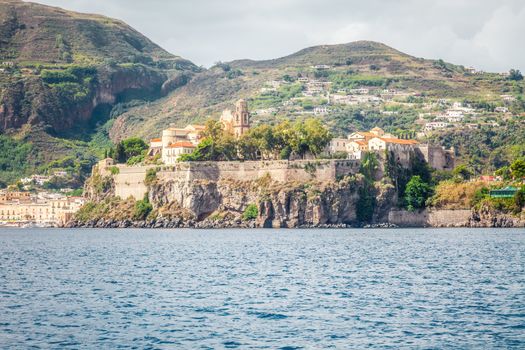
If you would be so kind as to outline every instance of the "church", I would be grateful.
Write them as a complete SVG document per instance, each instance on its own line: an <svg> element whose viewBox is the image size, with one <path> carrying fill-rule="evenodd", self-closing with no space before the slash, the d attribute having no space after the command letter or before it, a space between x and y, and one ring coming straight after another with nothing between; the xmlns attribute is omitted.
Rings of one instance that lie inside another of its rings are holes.
<svg viewBox="0 0 525 350"><path fill-rule="evenodd" d="M242 99L235 104L235 111L227 110L223 111L220 120L222 124L225 131L233 134L237 138L238 138L247 132L250 128L250 118L251 116L248 110L248 105L246 100Z"/></svg>

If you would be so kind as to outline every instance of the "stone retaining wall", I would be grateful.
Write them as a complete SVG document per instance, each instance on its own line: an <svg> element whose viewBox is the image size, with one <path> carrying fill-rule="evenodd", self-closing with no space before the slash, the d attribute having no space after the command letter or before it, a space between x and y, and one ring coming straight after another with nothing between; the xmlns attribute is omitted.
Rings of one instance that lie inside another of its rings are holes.
<svg viewBox="0 0 525 350"><path fill-rule="evenodd" d="M411 212L404 210L390 210L388 217L389 223L404 227L454 227L467 226L470 218L472 214L471 210L425 210L417 212Z"/></svg>
<svg viewBox="0 0 525 350"><path fill-rule="evenodd" d="M157 178L161 180L174 180L185 181L202 180L217 181L224 179L242 181L255 180L269 175L273 180L281 182L293 181L304 182L313 180L318 181L333 181L340 177L350 174L356 174L359 170L360 160L298 160L294 161L276 160L277 161L215 162L189 162L179 163L172 166L137 166L117 165L119 173L115 175L116 195L125 198L131 196L137 199L142 199L147 190L144 180L148 169L157 168Z"/></svg>

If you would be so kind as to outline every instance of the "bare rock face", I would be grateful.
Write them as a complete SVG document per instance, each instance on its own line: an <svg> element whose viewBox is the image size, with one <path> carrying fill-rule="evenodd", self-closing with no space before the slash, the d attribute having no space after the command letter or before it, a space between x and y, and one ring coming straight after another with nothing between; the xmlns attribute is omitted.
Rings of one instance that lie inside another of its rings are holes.
<svg viewBox="0 0 525 350"><path fill-rule="evenodd" d="M193 213L196 218L200 220L217 210L221 202L221 196L217 187L217 183L208 181L196 181L190 182L178 180L170 180L166 182L154 184L151 188L149 194L150 201L159 207L175 202L179 204L181 208L186 209Z"/></svg>
<svg viewBox="0 0 525 350"><path fill-rule="evenodd" d="M359 185L355 180L345 180L337 182L308 184L285 184L273 183L263 188L252 181L241 182L227 181L212 182L208 181L198 181L188 182L180 180L169 180L154 185L150 188L149 197L155 207L161 207L175 203L181 207L188 210L200 221L206 219L213 213L229 213L234 217L239 218L250 204L256 204L260 212L254 224L259 227L293 227L346 224L355 223L356 219L356 204L358 200L358 194L357 189Z"/></svg>
<svg viewBox="0 0 525 350"><path fill-rule="evenodd" d="M525 227L525 219L521 216L514 216L507 214L499 212L490 208L482 207L478 210L472 212L472 215L469 221L468 226L473 227L483 227L504 228L521 227Z"/></svg>
<svg viewBox="0 0 525 350"><path fill-rule="evenodd" d="M350 224L356 222L356 204L358 200L358 195L356 189L353 185L347 182L335 182L327 184L320 184L313 188L287 188L271 193L263 198L259 203L259 216L257 220L258 227L283 227L288 228L295 227L329 225Z"/></svg>
<svg viewBox="0 0 525 350"><path fill-rule="evenodd" d="M107 198L114 197L115 193L115 184L114 180L112 176L104 176L98 173L99 172L94 172L92 176L86 182L84 186L84 196L88 201L95 202L101 202Z"/></svg>

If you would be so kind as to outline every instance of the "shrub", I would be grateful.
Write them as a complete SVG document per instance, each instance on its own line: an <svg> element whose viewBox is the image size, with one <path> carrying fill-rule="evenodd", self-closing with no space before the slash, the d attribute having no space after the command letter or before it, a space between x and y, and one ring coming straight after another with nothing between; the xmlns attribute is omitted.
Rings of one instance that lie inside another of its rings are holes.
<svg viewBox="0 0 525 350"><path fill-rule="evenodd" d="M258 214L258 208L256 204L249 204L246 208L243 214L243 220L247 221L252 220L257 218Z"/></svg>
<svg viewBox="0 0 525 350"><path fill-rule="evenodd" d="M131 166L139 164L143 162L145 157L143 154L139 155L133 156L127 160L126 164Z"/></svg>
<svg viewBox="0 0 525 350"><path fill-rule="evenodd" d="M145 179L144 181L145 185L149 186L155 182L157 178L157 169L148 169L146 173Z"/></svg>
<svg viewBox="0 0 525 350"><path fill-rule="evenodd" d="M110 172L112 175L116 175L119 174L120 171L118 167L114 166L113 166L109 168Z"/></svg>
<svg viewBox="0 0 525 350"><path fill-rule="evenodd" d="M153 209L153 208L146 195L144 199L142 200L137 201L134 208L133 219L136 220L144 220L150 213Z"/></svg>

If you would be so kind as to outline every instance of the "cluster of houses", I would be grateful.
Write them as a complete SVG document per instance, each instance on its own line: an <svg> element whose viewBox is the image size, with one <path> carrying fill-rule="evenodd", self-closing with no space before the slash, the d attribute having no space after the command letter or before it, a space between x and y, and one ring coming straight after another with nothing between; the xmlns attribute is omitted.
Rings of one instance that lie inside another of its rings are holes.
<svg viewBox="0 0 525 350"><path fill-rule="evenodd" d="M360 131L352 133L346 138L336 138L332 139L327 147L327 152L331 154L346 154L349 159L361 159L364 152L368 152L383 153L387 152L394 155L397 162L408 167L412 156L419 156L425 160L432 168L439 170L452 170L454 167L454 150L446 150L442 147L425 144L420 144L418 141L409 139L402 139L385 132L380 127L376 127L368 131Z"/></svg>
<svg viewBox="0 0 525 350"><path fill-rule="evenodd" d="M53 172L54 173L50 176L48 175L44 175L34 174L28 177L24 178L21 179L22 184L26 185L35 184L41 186L48 182L54 177L62 178L67 177L68 173L62 170L58 170Z"/></svg>
<svg viewBox="0 0 525 350"><path fill-rule="evenodd" d="M378 126L367 132L360 131L352 133L346 138L333 138L326 148L326 152L333 155L344 153L346 158L360 160L364 152L379 152L390 151L396 155L398 161L402 163L408 163L411 157L416 151L423 156L428 163L433 167L441 170L452 169L454 165L453 151L447 151L440 147L432 147L428 145L421 145L415 140L401 139L391 134L387 133ZM182 155L192 153L200 142L204 125L189 125L184 128L169 127L162 132L162 137L150 140L149 156L159 155L165 165L175 165ZM240 137L250 129L250 115L246 100L240 100L236 103L234 111L226 110L222 113L220 120L224 129L236 137Z"/></svg>
<svg viewBox="0 0 525 350"><path fill-rule="evenodd" d="M84 197L69 197L61 194L42 192L34 194L30 192L10 191L0 191L0 226L8 226L13 225L17 226L24 225L47 226L55 226L63 224L70 220L73 215L84 205Z"/></svg>

